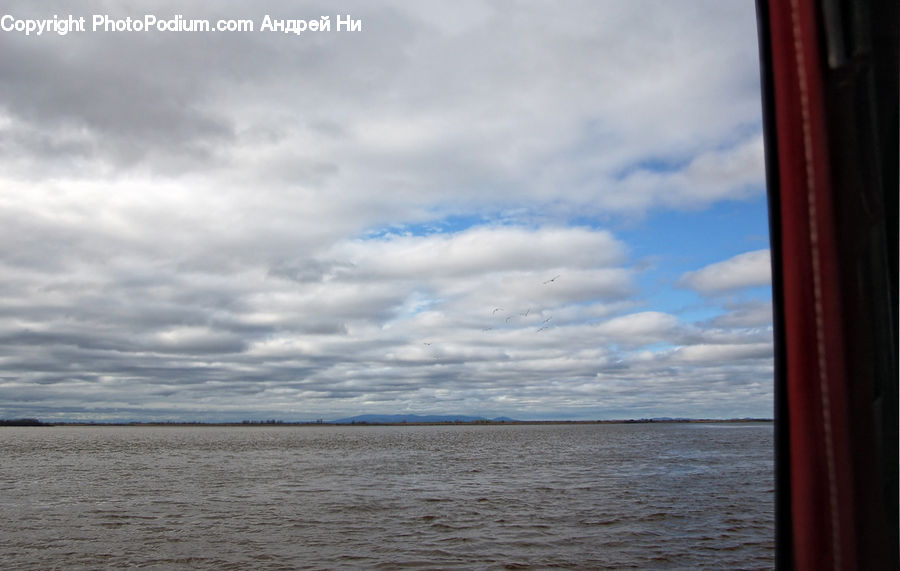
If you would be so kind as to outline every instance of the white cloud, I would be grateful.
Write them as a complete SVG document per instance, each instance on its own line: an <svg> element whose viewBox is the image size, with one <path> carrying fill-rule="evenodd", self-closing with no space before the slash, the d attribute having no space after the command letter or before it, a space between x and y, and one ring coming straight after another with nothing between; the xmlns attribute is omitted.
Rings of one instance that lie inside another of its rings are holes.
<svg viewBox="0 0 900 571"><path fill-rule="evenodd" d="M618 343L643 345L671 339L673 332L677 326L677 320L674 316L652 311L626 315L612 319L597 326L598 332Z"/></svg>
<svg viewBox="0 0 900 571"><path fill-rule="evenodd" d="M680 285L708 294L721 293L748 287L769 285L771 281L771 266L769 249L743 253L726 260L712 264L698 270L686 273L680 278Z"/></svg>
<svg viewBox="0 0 900 571"><path fill-rule="evenodd" d="M686 362L729 363L743 359L771 359L773 352L772 343L751 343L746 344L704 345L697 345L685 347L677 353L677 360Z"/></svg>
<svg viewBox="0 0 900 571"><path fill-rule="evenodd" d="M331 249L328 255L344 262L367 277L381 276L398 278L425 277L457 277L461 275L486 274L508 271L529 271L550 269L563 260L567 268L590 268L607 267L623 261L625 247L607 231L594 231L578 228L545 228L537 231L520 228L501 227L497 228L473 228L453 235L435 234L424 237L406 236L344 242Z"/></svg>

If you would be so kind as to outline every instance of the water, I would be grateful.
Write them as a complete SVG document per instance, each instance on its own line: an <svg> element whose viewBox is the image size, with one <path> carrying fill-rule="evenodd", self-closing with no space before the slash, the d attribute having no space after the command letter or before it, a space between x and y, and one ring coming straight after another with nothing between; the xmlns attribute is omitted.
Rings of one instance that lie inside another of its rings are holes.
<svg viewBox="0 0 900 571"><path fill-rule="evenodd" d="M0 429L0 555L4 568L45 569L109 568L294 569L399 568L481 569L500 568L771 568L774 564L772 426L764 424L637 424L633 425L559 425L343 427L45 427Z"/></svg>

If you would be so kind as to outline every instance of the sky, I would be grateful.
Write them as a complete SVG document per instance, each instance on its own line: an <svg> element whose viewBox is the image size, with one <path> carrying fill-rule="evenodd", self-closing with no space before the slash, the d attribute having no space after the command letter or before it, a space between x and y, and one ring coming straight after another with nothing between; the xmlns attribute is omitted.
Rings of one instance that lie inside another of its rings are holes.
<svg viewBox="0 0 900 571"><path fill-rule="evenodd" d="M773 368L770 278L757 42L753 1L643 0L337 2L4 2L0 47L0 418L36 417L45 420L314 420L366 414L465 414L530 420L772 416ZM94 31L92 18L250 20L254 31ZM85 17L85 31L25 33L25 21ZM326 15L332 29L288 34L261 24L286 19L318 22ZM336 29L339 17L359 21L359 30Z"/></svg>

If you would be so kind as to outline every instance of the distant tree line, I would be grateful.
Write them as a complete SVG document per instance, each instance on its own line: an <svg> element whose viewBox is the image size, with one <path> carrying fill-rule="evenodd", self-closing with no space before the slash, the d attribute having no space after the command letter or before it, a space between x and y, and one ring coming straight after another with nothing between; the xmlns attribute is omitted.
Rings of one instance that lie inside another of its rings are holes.
<svg viewBox="0 0 900 571"><path fill-rule="evenodd" d="M0 426L46 426L48 425L37 419L29 418L22 418L20 419L0 419Z"/></svg>

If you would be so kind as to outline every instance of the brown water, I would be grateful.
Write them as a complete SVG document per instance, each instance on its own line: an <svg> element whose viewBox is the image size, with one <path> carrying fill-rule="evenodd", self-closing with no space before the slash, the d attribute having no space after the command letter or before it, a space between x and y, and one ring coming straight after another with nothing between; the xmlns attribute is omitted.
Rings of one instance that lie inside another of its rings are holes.
<svg viewBox="0 0 900 571"><path fill-rule="evenodd" d="M392 427L50 427L0 428L0 562L9 569L148 568L253 569L438 568L769 568L774 566L772 425L638 424L632 425L426 426Z"/></svg>

